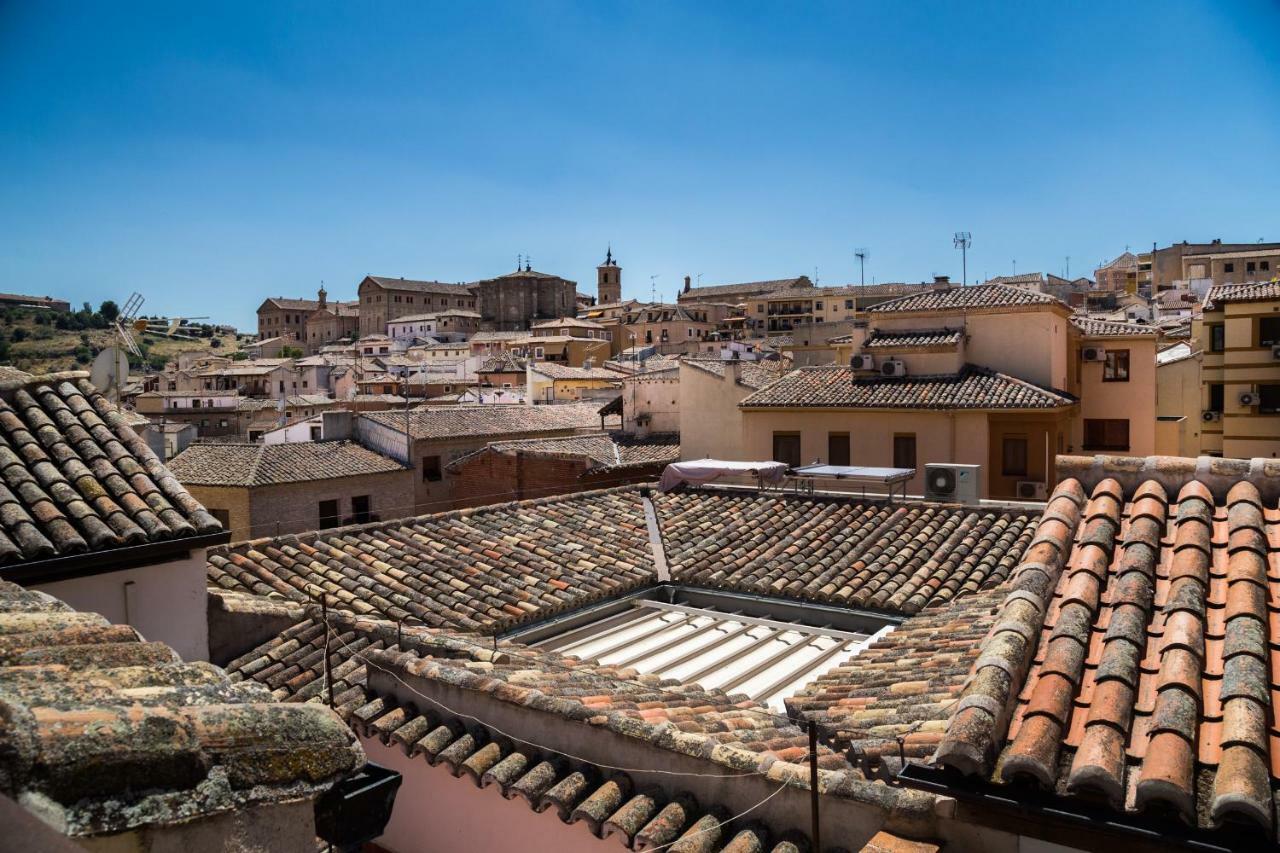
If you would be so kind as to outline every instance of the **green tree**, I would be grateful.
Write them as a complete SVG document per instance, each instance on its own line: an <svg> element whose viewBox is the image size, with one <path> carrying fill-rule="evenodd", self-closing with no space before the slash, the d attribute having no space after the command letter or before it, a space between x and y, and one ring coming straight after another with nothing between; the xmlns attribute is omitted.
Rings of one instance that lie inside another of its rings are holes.
<svg viewBox="0 0 1280 853"><path fill-rule="evenodd" d="M10 337L13 342L21 342L25 340L29 337L28 331L21 327L19 327L12 330Z"/></svg>
<svg viewBox="0 0 1280 853"><path fill-rule="evenodd" d="M248 354L243 351L237 351L231 354L231 359L234 361L242 361L248 359Z"/></svg>
<svg viewBox="0 0 1280 853"><path fill-rule="evenodd" d="M119 315L119 306L112 300L104 300L99 307L99 313L109 322L115 322Z"/></svg>

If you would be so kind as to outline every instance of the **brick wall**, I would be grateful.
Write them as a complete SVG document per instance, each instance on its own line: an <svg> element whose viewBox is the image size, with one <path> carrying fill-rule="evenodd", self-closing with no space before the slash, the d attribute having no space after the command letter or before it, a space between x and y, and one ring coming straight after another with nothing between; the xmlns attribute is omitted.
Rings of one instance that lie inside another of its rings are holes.
<svg viewBox="0 0 1280 853"><path fill-rule="evenodd" d="M476 506L612 487L631 483L652 482L659 478L663 465L657 465L589 473L586 460L487 452L476 455L459 465L453 477L455 507Z"/></svg>
<svg viewBox="0 0 1280 853"><path fill-rule="evenodd" d="M252 530L248 538L315 530L320 525L319 506L321 501L334 500L338 502L339 524L354 523L352 499L357 496L369 496L371 514L381 521L414 515L414 499L413 472L405 470L358 476L286 484L254 489L250 497Z"/></svg>

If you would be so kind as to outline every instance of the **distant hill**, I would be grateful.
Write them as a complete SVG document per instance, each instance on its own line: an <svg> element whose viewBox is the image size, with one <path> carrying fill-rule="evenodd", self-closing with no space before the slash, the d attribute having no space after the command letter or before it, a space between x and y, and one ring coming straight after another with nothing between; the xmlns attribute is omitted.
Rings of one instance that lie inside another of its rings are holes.
<svg viewBox="0 0 1280 853"><path fill-rule="evenodd" d="M0 308L0 365L9 365L33 373L87 368L102 349L119 343L112 321L115 316L112 303L104 303L97 311L84 309L68 313L26 308ZM222 354L234 353L240 347L235 335L214 336L212 326L201 330L211 336L191 340L171 339L153 336L135 336L143 353L143 360L130 356L133 369L141 372L145 364L156 370L182 352L199 351Z"/></svg>

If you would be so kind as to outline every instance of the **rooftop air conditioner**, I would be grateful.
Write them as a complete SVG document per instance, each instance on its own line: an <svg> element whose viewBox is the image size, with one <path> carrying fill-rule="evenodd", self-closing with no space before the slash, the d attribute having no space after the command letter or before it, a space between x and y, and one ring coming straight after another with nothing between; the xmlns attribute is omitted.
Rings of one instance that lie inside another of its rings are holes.
<svg viewBox="0 0 1280 853"><path fill-rule="evenodd" d="M945 463L930 463L925 465L925 496L927 500L953 503L976 504L980 501L981 487L981 465L976 465Z"/></svg>
<svg viewBox="0 0 1280 853"><path fill-rule="evenodd" d="M1259 405L1259 396L1257 392L1251 390L1240 392L1238 398L1239 405L1245 407L1251 407Z"/></svg>
<svg viewBox="0 0 1280 853"><path fill-rule="evenodd" d="M1105 362L1106 352L1104 348L1095 346L1085 346L1082 351L1083 360L1087 362Z"/></svg>
<svg viewBox="0 0 1280 853"><path fill-rule="evenodd" d="M1044 501L1047 496L1047 484L1042 482L1032 481L1019 481L1016 486L1016 493L1019 500L1032 501Z"/></svg>
<svg viewBox="0 0 1280 853"><path fill-rule="evenodd" d="M1220 412L1210 410L1202 411L1202 421L1207 423L1220 421L1222 416Z"/></svg>
<svg viewBox="0 0 1280 853"><path fill-rule="evenodd" d="M907 375L907 370L904 362L897 360L889 360L880 366L881 375L885 377L903 377Z"/></svg>
<svg viewBox="0 0 1280 853"><path fill-rule="evenodd" d="M1274 360L1280 360L1280 344L1272 346L1272 356Z"/></svg>
<svg viewBox="0 0 1280 853"><path fill-rule="evenodd" d="M851 368L856 371L866 371L875 370L876 366L874 356L870 355L860 354L852 356L851 361Z"/></svg>

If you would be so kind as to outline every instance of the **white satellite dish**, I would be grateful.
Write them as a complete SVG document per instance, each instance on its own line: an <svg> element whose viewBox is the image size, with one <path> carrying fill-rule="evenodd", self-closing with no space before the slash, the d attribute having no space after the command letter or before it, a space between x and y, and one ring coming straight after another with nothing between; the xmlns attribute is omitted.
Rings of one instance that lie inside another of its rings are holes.
<svg viewBox="0 0 1280 853"><path fill-rule="evenodd" d="M128 379L129 369L127 354L120 348L113 346L103 349L95 358L91 367L90 381L98 389L105 394L118 400L120 393Z"/></svg>

